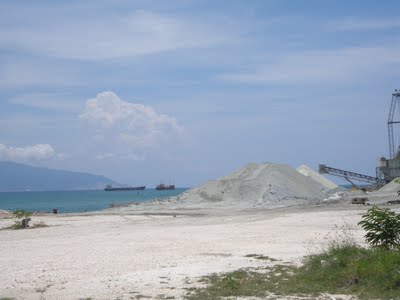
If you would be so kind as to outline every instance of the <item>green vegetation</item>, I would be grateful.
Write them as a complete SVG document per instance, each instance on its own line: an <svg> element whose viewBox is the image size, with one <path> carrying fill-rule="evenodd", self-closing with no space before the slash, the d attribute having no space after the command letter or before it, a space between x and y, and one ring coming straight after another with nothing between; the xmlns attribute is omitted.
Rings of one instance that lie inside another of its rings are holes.
<svg viewBox="0 0 400 300"><path fill-rule="evenodd" d="M186 298L191 300L220 299L224 297L252 296L263 297L270 295L280 296L285 295L305 295L316 296L322 293L343 294L352 294L357 295L362 299L400 299L400 253L396 251L388 251L381 249L368 249L352 246L338 248L331 249L321 254L309 256L301 267L288 266L279 264L269 268L238 270L233 272L205 277L202 281L207 287L195 289L187 294Z"/></svg>
<svg viewBox="0 0 400 300"><path fill-rule="evenodd" d="M359 223L367 232L365 236L371 248L358 247L347 233L341 240L336 239L330 242L328 248L318 254L311 255L305 258L303 265L299 267L277 264L269 267L254 269L243 269L228 273L211 275L203 278L200 282L206 285L202 288L197 288L187 291L186 300L222 299L226 297L233 297L246 296L280 298L284 296L308 297L312 299L323 293L356 295L361 299L400 299L400 271L399 230L399 216L387 209L383 209L373 206ZM248 255L247 257L257 257L257 255Z"/></svg>
<svg viewBox="0 0 400 300"><path fill-rule="evenodd" d="M31 212L24 210L15 210L13 213L14 218L19 219L18 221L14 221L16 222L11 226L0 228L0 230L24 229L31 228L37 228L50 227L42 221L33 225L34 226L30 226L29 223L31 220L30 216L32 215L32 212ZM1 297L0 300L2 300Z"/></svg>
<svg viewBox="0 0 400 300"><path fill-rule="evenodd" d="M29 223L31 220L30 216L32 215L32 212L31 212L24 210L16 210L13 212L13 216L18 219L20 219L19 221L15 222L15 224L13 226L14 229L24 229L29 227Z"/></svg>
<svg viewBox="0 0 400 300"><path fill-rule="evenodd" d="M12 213L14 217L19 219L24 218L30 217L32 214L33 213L25 210L16 210L12 212Z"/></svg>
<svg viewBox="0 0 400 300"><path fill-rule="evenodd" d="M294 275L289 277L287 283L287 292L294 293L308 293L312 294L326 292L332 293L355 294L362 298L391 299L400 297L400 253L397 251L387 251L383 249L367 249L355 246L347 246L343 247L330 249L324 253L308 257L305 261L303 266L294 270Z"/></svg>
<svg viewBox="0 0 400 300"><path fill-rule="evenodd" d="M247 254L249 255L245 255L245 257L252 258L260 260L277 261L277 260L268 256L265 256L261 254Z"/></svg>
<svg viewBox="0 0 400 300"><path fill-rule="evenodd" d="M275 280L279 277L286 278L288 277L288 272L286 268L282 266L277 266L270 269L264 269L261 273L256 270L249 270L241 269L233 272L222 274L216 274L205 277L200 281L207 286L204 288L195 288L188 292L185 298L191 300L220 299L224 297L229 297L250 296L265 297L270 292L275 290L275 285L279 283ZM282 274L279 276L273 276L273 274L278 274Z"/></svg>
<svg viewBox="0 0 400 300"><path fill-rule="evenodd" d="M367 232L365 236L366 240L372 247L376 247L388 250L393 249L398 249L400 245L400 216L387 208L383 209L378 207L374 205L371 209L368 210L366 214L362 216L363 220L358 223Z"/></svg>

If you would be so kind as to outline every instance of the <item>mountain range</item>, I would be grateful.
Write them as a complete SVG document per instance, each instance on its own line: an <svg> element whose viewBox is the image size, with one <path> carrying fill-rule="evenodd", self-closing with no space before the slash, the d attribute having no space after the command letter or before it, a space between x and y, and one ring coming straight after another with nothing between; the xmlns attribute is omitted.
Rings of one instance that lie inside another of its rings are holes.
<svg viewBox="0 0 400 300"><path fill-rule="evenodd" d="M8 161L0 161L0 192L11 191L38 191L75 190L98 189L104 188L106 184L119 185L118 183L106 177L87 173L58 170L32 166Z"/></svg>

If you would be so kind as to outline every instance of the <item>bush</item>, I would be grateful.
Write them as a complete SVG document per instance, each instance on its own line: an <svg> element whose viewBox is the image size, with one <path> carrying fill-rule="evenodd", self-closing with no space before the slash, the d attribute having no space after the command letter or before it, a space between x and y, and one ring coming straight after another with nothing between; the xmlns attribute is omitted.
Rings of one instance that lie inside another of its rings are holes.
<svg viewBox="0 0 400 300"><path fill-rule="evenodd" d="M14 217L21 220L15 223L15 224L13 227L16 229L21 229L28 228L29 226L29 221L31 221L30 215L31 216L32 214L33 213L25 210L15 210L13 213Z"/></svg>
<svg viewBox="0 0 400 300"><path fill-rule="evenodd" d="M366 240L372 247L381 248L386 250L395 249L399 249L400 245L400 215L394 212L387 208L380 208L375 205L368 210L366 214L362 216L363 220L358 223L367 232L365 235Z"/></svg>
<svg viewBox="0 0 400 300"><path fill-rule="evenodd" d="M25 210L16 210L12 212L15 218L19 219L26 218L30 217L32 214L33 213Z"/></svg>

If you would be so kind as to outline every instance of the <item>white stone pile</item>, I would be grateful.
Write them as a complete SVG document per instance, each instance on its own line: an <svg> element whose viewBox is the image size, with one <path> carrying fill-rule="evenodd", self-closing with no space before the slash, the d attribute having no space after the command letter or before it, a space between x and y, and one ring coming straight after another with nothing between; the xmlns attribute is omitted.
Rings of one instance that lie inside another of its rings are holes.
<svg viewBox="0 0 400 300"><path fill-rule="evenodd" d="M396 178L381 188L376 192L381 193L397 193L398 190L400 190L400 183L399 183L397 178Z"/></svg>
<svg viewBox="0 0 400 300"><path fill-rule="evenodd" d="M337 185L313 171L307 166L301 166L299 172L285 164L278 164L268 163L258 164L252 163L224 177L214 180L209 181L198 187L194 188L179 196L177 200L191 203L204 204L238 205L246 207L265 206L269 206L274 207L316 203L327 198L328 192L337 187Z"/></svg>
<svg viewBox="0 0 400 300"><path fill-rule="evenodd" d="M302 174L311 178L318 182L328 189L331 190L339 188L339 186L335 183L331 181L322 175L318 173L312 169L308 166L303 164L304 165L299 166L296 170Z"/></svg>

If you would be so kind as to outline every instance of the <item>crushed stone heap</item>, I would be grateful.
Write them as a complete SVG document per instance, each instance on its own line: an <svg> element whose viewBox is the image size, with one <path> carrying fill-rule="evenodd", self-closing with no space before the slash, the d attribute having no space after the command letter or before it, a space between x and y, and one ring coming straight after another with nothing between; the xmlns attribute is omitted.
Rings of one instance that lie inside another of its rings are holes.
<svg viewBox="0 0 400 300"><path fill-rule="evenodd" d="M195 203L203 202L204 204L209 203L233 204L250 207L259 206L289 206L310 203L315 203L326 198L327 193L329 189L309 176L305 176L294 169L284 164L265 163L261 164L250 163L244 167L226 176L216 180L209 181L198 187L191 189L182 195L178 196L179 200Z"/></svg>
<svg viewBox="0 0 400 300"><path fill-rule="evenodd" d="M376 192L378 192L383 193L381 192L388 193L398 193L396 192L400 190L400 183L398 182L398 178L394 179L390 182L381 188Z"/></svg>
<svg viewBox="0 0 400 300"><path fill-rule="evenodd" d="M296 170L302 174L310 177L321 184L328 189L336 189L340 187L335 183L328 179L322 175L318 173L306 165L302 164L304 165L299 166Z"/></svg>

